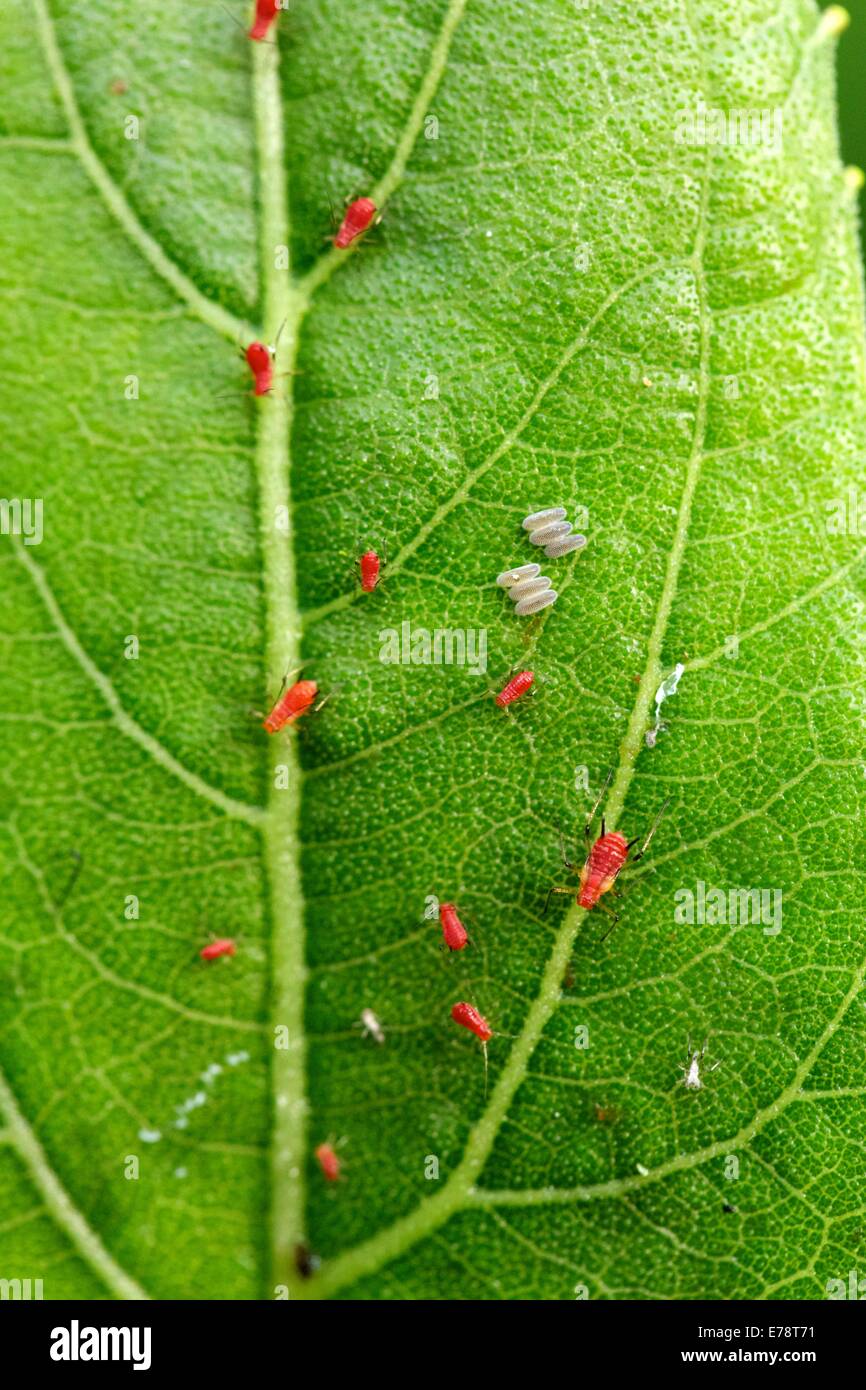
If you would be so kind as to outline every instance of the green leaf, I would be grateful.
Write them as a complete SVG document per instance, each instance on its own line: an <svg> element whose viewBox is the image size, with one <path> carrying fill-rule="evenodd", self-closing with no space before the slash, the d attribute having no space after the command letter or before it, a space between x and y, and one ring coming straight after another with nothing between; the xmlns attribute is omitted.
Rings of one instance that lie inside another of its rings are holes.
<svg viewBox="0 0 866 1390"><path fill-rule="evenodd" d="M309 0L279 17L279 45L252 45L220 5L36 0L0 16L0 54L12 92L0 106L4 530L14 529L14 499L42 499L44 534L3 536L0 1010L0 1276L44 1281L44 1297L706 1298L820 1298L862 1260L864 558L856 492L864 441L864 344L853 185L838 161L833 108L833 29L809 0L481 5L468 0ZM647 858L631 872L618 928L546 890L563 881L556 827L576 843L609 766L606 824L638 837L671 799ZM535 621L516 618L495 574L532 557L519 521L531 509L588 508L586 551L550 564L560 599ZM381 660L389 630L485 632L488 668ZM782 920L682 923L676 910L697 888L781 892ZM251 716L302 661L330 701L272 740ZM383 222L347 255L328 248L329 207L364 192L384 210ZM277 390L255 402L233 347L281 327ZM691 138L682 122L700 109L768 116L715 144ZM460 956L443 956L427 898L456 901L474 940ZM537 692L504 715L487 696L516 664L536 671ZM488 1077L478 1043L448 1017L466 998L492 1022ZM387 557L381 590L361 596L349 561L372 544ZM342 1137L345 1182L325 1184L312 1150ZM682 1086L687 1040L709 1041L700 1091ZM205 964L197 953L212 935L236 938L237 956ZM365 1007L383 1021L383 1046L355 1027ZM301 1241L322 1261L308 1280L295 1267Z"/></svg>

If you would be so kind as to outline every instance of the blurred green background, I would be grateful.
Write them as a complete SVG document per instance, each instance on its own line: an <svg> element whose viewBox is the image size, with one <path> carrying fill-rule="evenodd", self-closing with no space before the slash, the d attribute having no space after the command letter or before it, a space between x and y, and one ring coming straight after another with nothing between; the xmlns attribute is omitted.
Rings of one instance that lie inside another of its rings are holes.
<svg viewBox="0 0 866 1390"><path fill-rule="evenodd" d="M847 0L846 7L851 16L851 25L840 38L838 53L838 82L842 151L845 162L857 165L866 172L866 0ZM861 245L863 240L862 224L866 211L866 190L861 190L860 199L861 231Z"/></svg>

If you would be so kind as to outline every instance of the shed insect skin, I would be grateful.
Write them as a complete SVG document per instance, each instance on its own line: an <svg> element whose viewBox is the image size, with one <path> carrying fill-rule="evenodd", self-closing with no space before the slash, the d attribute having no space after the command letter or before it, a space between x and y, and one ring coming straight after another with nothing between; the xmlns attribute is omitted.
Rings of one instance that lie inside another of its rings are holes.
<svg viewBox="0 0 866 1390"><path fill-rule="evenodd" d="M439 911L443 934L443 942L449 951L458 952L464 949L468 941L468 934L458 915L456 905L452 903L441 903Z"/></svg>
<svg viewBox="0 0 866 1390"><path fill-rule="evenodd" d="M600 940L604 941L619 919L618 915L601 900L606 893L615 890L617 879L626 863L633 865L639 862L646 852L669 803L669 798L664 802L637 854L631 857L629 853L640 837L627 841L619 831L607 832L603 814L601 820L601 835L591 844L591 825L612 777L611 769L587 820L584 833L589 852L581 869L568 859L563 838L560 831L562 857L566 868L571 872L579 872L579 884L576 890L572 887L555 885L549 889L544 909L546 913L552 894L564 894L572 896L580 907L588 911L598 906L613 918L612 925Z"/></svg>
<svg viewBox="0 0 866 1390"><path fill-rule="evenodd" d="M363 1029L363 1037L371 1036L377 1044L382 1045L385 1041L385 1034L380 1021L374 1011L368 1007L362 1010L360 1017L360 1023Z"/></svg>
<svg viewBox="0 0 866 1390"><path fill-rule="evenodd" d="M353 201L347 208L339 229L334 239L334 246L339 249L346 249L369 228L377 212L376 204L369 198L363 197Z"/></svg>
<svg viewBox="0 0 866 1390"><path fill-rule="evenodd" d="M701 1076L701 1062L707 1050L708 1038L700 1049L692 1049L690 1039L687 1040L687 1065L679 1064L684 1074L683 1079L683 1084L687 1090L692 1090L696 1091L702 1089L705 1084ZM711 1072L715 1070L722 1064L718 1059L707 1071Z"/></svg>
<svg viewBox="0 0 866 1390"><path fill-rule="evenodd" d="M317 681L309 680L302 680L295 683L282 693L263 722L263 726L269 734L274 734L293 723L311 707L318 693Z"/></svg>
<svg viewBox="0 0 866 1390"><path fill-rule="evenodd" d="M203 947L199 953L201 958L206 961L210 961L225 956L233 957L236 953L236 944L234 940L230 939L218 939Z"/></svg>

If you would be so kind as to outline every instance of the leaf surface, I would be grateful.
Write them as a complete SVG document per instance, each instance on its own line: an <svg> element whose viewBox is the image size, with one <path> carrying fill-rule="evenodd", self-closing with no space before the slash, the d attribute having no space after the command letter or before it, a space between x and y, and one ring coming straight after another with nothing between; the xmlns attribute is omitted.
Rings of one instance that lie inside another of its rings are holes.
<svg viewBox="0 0 866 1390"><path fill-rule="evenodd" d="M863 1216L863 550L857 513L864 403L862 300L852 194L835 146L831 28L807 0L483 6L475 0L308 2L280 17L280 44L252 46L220 6L40 0L0 15L6 93L0 101L3 498L43 499L42 543L2 537L2 820L0 1274L44 1279L46 1297L375 1298L820 1298L857 1263ZM617 929L546 890L563 879L558 825L581 861L583 822L610 766L607 824L638 837L671 799L649 855L632 873ZM520 622L493 579L532 555L519 522L528 511L557 504L588 511L586 551L549 564L560 599L536 621ZM383 646L406 626L486 635L486 666L382 661ZM252 717L300 662L333 697L317 715L270 741ZM682 923L676 909L698 888L781 893L782 921ZM385 209L382 223L348 256L328 250L329 207L364 192ZM276 392L254 402L233 347L281 328ZM684 114L768 113L746 142L682 140ZM474 944L446 959L427 896L457 902ZM506 718L487 696L515 665L535 670L539 690ZM488 1057L448 1019L455 1000L473 1000L495 1028ZM372 544L387 556L382 589L361 597L350 560ZM344 1182L324 1184L312 1149L343 1137ZM709 1042L700 1092L681 1085L687 1039ZM653 746L656 691L678 662L685 668ZM222 935L238 940L237 956L205 965L200 946ZM294 1250L305 1239L322 1262L312 1280L298 1276ZM383 1020L381 1047L355 1026L364 1007ZM74 850L83 868L66 899Z"/></svg>

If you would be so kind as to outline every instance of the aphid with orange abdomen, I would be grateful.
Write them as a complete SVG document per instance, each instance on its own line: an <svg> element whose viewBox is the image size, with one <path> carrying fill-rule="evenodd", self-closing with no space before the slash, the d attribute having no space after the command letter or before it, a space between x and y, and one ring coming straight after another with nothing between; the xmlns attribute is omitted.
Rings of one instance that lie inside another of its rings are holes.
<svg viewBox="0 0 866 1390"><path fill-rule="evenodd" d="M263 726L269 734L274 734L293 723L311 707L318 693L318 684L313 680L302 680L296 682L282 693L263 722Z"/></svg>
<svg viewBox="0 0 866 1390"><path fill-rule="evenodd" d="M565 844L562 840L562 855L565 866L570 872L579 872L579 887L554 886L549 889L545 906L545 912L552 894L566 894L574 897L578 905L587 911L599 906L613 917L613 923L603 940L618 922L618 916L601 901L604 895L615 889L618 876L627 863L636 865L646 852L669 802L663 804L637 854L630 857L630 851L640 837L629 841L618 831L607 832L603 814L601 821L601 835L591 844L591 825L611 778L610 772L587 820L584 834L589 848L584 864L580 869L569 860L565 852Z"/></svg>
<svg viewBox="0 0 866 1390"><path fill-rule="evenodd" d="M219 939L210 943L201 949L199 954L203 960L208 961L216 959L224 956L234 956L236 952L236 944L234 940L230 939Z"/></svg>
<svg viewBox="0 0 866 1390"><path fill-rule="evenodd" d="M341 1163L333 1145L329 1142L325 1142L317 1146L314 1152L325 1180L329 1182L337 1182L341 1175Z"/></svg>

